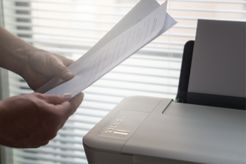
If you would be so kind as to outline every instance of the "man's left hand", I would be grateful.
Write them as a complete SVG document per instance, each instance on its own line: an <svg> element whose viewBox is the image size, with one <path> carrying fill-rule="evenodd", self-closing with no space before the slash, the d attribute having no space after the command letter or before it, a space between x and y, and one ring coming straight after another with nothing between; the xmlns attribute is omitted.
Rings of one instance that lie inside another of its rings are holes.
<svg viewBox="0 0 246 164"><path fill-rule="evenodd" d="M73 77L72 73L68 70L67 66L74 62L73 61L62 56L58 55L42 50L36 48L29 50L29 54L27 60L27 64L26 62L22 71L23 73L21 74L22 76L26 81L30 87L31 89L36 90L53 78L57 77L64 80L65 81L70 79Z"/></svg>

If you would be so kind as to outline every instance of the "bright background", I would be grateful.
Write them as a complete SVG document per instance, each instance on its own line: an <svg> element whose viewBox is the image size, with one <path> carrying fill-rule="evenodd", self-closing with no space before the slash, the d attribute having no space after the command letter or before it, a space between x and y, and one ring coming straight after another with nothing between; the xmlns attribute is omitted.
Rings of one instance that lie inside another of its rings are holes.
<svg viewBox="0 0 246 164"><path fill-rule="evenodd" d="M170 98L175 98L177 91L183 47L186 41L195 39L197 19L214 19L223 20L246 21L246 0L169 0L168 7L168 11L179 23L173 28L153 41L102 78L93 85L84 91L85 95L85 100L79 109L69 120L64 127L52 141L46 146L36 149L16 149L8 151L10 159L7 163L12 163L19 164L85 164L87 163L82 144L82 138L89 130L121 101L124 97L136 95L141 95ZM76 60L86 52L130 10L139 0L3 0L3 9L5 27L14 34L31 44L38 47L67 57ZM23 79L13 73L9 73L9 88L10 96L22 93L27 93L31 92L25 83ZM160 4L165 1L159 0Z"/></svg>

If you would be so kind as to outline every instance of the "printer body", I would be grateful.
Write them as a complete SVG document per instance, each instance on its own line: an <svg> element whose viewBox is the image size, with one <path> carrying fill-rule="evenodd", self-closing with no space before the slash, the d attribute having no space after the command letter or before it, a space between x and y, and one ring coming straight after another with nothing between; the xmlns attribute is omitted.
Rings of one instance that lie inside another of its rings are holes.
<svg viewBox="0 0 246 164"><path fill-rule="evenodd" d="M196 164L200 163L217 164L246 164L246 86L246 30L246 22L241 22L199 20L197 30L196 41L189 42L185 45L181 70L178 92L176 100L165 98L156 97L136 96L126 98L119 104L104 118L92 129L84 136L83 141L85 151L89 164Z"/></svg>
<svg viewBox="0 0 246 164"><path fill-rule="evenodd" d="M179 103L175 102L170 99L138 96L125 99L84 137L84 146L87 157L90 164L164 164L209 163L232 164L245 164L246 159L245 148L246 127L245 124L245 111L241 110L232 110L225 108Z"/></svg>

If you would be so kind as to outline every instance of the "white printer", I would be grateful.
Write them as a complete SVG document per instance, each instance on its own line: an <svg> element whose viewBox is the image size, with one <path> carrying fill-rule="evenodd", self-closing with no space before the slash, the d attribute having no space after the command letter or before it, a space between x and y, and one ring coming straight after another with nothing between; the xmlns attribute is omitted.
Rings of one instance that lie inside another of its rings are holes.
<svg viewBox="0 0 246 164"><path fill-rule="evenodd" d="M83 139L84 148L86 153L89 164L186 164L199 163L222 164L246 164L246 29L246 22L241 22L199 20L197 30L196 41L190 41L185 44L180 80L176 102L170 99L139 96L131 97L125 99L90 131Z"/></svg>

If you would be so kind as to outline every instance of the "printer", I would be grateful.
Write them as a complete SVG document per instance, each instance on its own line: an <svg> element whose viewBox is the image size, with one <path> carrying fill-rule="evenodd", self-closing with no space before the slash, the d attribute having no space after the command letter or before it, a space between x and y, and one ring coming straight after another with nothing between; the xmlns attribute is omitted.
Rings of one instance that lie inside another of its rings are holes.
<svg viewBox="0 0 246 164"><path fill-rule="evenodd" d="M206 20L199 20L198 23L196 37L195 41L189 41L185 44L181 69L178 91L176 100L155 97L135 96L126 98L82 138L85 151L89 164L195 164L199 163L220 164L246 164L246 22L241 22Z"/></svg>

